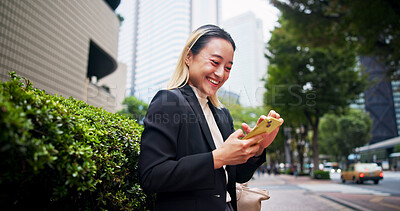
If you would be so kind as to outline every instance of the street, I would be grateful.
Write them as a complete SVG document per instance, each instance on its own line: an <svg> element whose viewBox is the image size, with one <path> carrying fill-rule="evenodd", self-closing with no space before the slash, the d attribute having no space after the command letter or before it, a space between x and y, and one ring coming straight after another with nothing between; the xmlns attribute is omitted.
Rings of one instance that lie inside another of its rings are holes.
<svg viewBox="0 0 400 211"><path fill-rule="evenodd" d="M378 185L376 185L371 181L367 181L363 183L365 184L354 184L353 182L347 181L346 181L345 185L373 190L378 191L389 194L393 196L400 196L400 172L384 172L384 179L380 181ZM336 173L334 174L330 174L332 181L334 181L340 184L342 184L340 178L340 174Z"/></svg>
<svg viewBox="0 0 400 211"><path fill-rule="evenodd" d="M253 180L249 181L248 186L262 188L268 190L271 198L262 202L262 210L340 210L400 210L400 172L384 172L384 179L377 185L367 182L364 184L354 184L350 182L342 184L340 178L340 174L331 174L331 180L315 180L307 176L295 177L291 175L270 175L266 174L258 176L256 173Z"/></svg>

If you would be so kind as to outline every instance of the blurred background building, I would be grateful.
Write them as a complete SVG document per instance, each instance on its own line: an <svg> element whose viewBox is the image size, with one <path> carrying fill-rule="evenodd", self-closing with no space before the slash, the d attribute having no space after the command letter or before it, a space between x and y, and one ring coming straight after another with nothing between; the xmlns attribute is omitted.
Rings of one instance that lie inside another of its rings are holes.
<svg viewBox="0 0 400 211"><path fill-rule="evenodd" d="M365 109L369 114L372 120L372 129L371 133L372 137L368 144L362 147L356 148L356 153L360 155L359 160L363 162L376 162L381 164L384 169L389 169L389 160L394 161L396 156L397 161L400 154L395 152L395 147L400 144L400 81L389 80L387 76L387 70L377 59L370 57L361 57L360 61L369 77L369 81L371 85L364 93L364 101Z"/></svg>
<svg viewBox="0 0 400 211"><path fill-rule="evenodd" d="M372 144L398 136L400 125L400 109L399 82L391 81L386 77L386 70L384 66L374 58L368 57L361 57L360 61L368 74L370 83L373 85L364 92L365 109L370 115L373 121L372 132L372 140L368 143Z"/></svg>
<svg viewBox="0 0 400 211"><path fill-rule="evenodd" d="M118 37L120 23L114 11L119 4L119 0L63 1L25 1L4 0L0 2L0 81L9 80L8 71L14 71L18 74L31 80L37 88L46 90L49 94L57 94L66 97L73 97L98 107L102 107L109 111L114 112L117 107L116 95L118 94L117 90L113 90L114 95L111 95L109 90L118 88L124 90L125 78L116 77L99 86L99 83L112 73L118 73L117 57Z"/></svg>
<svg viewBox="0 0 400 211"><path fill-rule="evenodd" d="M137 19L136 17L137 9L137 0L125 0L120 3L120 6L116 9L116 13L120 14L123 19L121 23L119 35L118 50L118 61L126 65L126 96L133 95L134 93L134 85L135 73L134 69L136 58L136 53L135 49L136 43Z"/></svg>
<svg viewBox="0 0 400 211"><path fill-rule="evenodd" d="M139 99L149 103L157 91L165 87L175 68L179 56L189 34L198 27L205 24L219 24L219 18L220 2L217 0L166 0L162 1L152 0L125 0L117 11L124 19L121 28L119 50L119 60L127 64L127 95L133 95Z"/></svg>
<svg viewBox="0 0 400 211"><path fill-rule="evenodd" d="M263 30L263 24L261 20L256 18L253 12L247 12L243 14L224 21L223 28L229 32L234 40L237 47L234 56L234 64L231 71L229 80L227 80L223 87L222 93L225 91L234 93L239 95L239 101L241 105L248 107L263 106L263 95L265 91L264 82L261 80L266 72L267 65L267 61L264 55L265 49Z"/></svg>

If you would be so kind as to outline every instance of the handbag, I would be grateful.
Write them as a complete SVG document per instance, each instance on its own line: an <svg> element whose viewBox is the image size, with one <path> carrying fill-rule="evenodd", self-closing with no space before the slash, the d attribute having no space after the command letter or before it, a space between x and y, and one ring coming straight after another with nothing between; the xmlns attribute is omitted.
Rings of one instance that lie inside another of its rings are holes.
<svg viewBox="0 0 400 211"><path fill-rule="evenodd" d="M257 188L251 188L247 187L247 184L236 183L237 204L238 211L260 211L261 209L261 202L270 198L269 193L269 191Z"/></svg>

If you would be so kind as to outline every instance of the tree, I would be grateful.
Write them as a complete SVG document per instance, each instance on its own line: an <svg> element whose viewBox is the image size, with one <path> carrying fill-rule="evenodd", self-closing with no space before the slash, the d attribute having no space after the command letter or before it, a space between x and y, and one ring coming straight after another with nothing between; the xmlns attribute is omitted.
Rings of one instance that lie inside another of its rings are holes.
<svg viewBox="0 0 400 211"><path fill-rule="evenodd" d="M395 145L393 153L394 152L400 152L400 144L396 144L398 145Z"/></svg>
<svg viewBox="0 0 400 211"><path fill-rule="evenodd" d="M360 70L356 68L356 55L354 50L349 46L346 48L337 48L330 46L324 48L310 47L299 42L293 30L285 19L281 18L280 21L281 27L277 27L272 33L272 37L268 44L267 48L269 52L268 58L270 62L268 69L268 77L265 87L267 91L264 96L264 103L273 108L278 108L280 112L284 111L289 115L285 117L286 121L297 121L300 125L305 119L310 126L313 132L312 143L314 167L319 166L318 131L318 127L320 119L324 114L333 111L337 113L343 112L346 107L352 102L357 99L359 95L365 88L365 77L361 75Z"/></svg>
<svg viewBox="0 0 400 211"><path fill-rule="evenodd" d="M304 154L306 150L306 144L310 143L307 137L308 133L308 124L301 124L295 129L295 133L294 135L295 139L294 145L295 143L295 147L298 153L298 159L300 166L300 171L303 172L304 172L303 163L304 165Z"/></svg>
<svg viewBox="0 0 400 211"><path fill-rule="evenodd" d="M337 121L338 115L331 113L329 113L324 115L321 119L321 121L319 127L320 133L320 137L319 144L321 148L321 153L333 156L335 159L335 161L339 161L339 157L341 156L341 153L339 149L337 144L339 140L337 140L339 136L336 136L338 130L337 125Z"/></svg>
<svg viewBox="0 0 400 211"><path fill-rule="evenodd" d="M232 117L235 129L242 129L241 124L244 123L248 124L250 127L254 127L258 120L261 115L267 115L270 109L264 106L258 107L244 107L237 103L229 102L229 99L220 98L220 100L229 111ZM272 155L271 157L275 158L276 161L281 161L280 157L282 157L280 152L283 152L283 128L281 128L280 131L272 144L266 149L268 154Z"/></svg>
<svg viewBox="0 0 400 211"><path fill-rule="evenodd" d="M142 124L142 122L146 114L148 107L149 107L148 104L143 101L140 100L133 96L130 96L125 98L122 104L126 106L125 108L120 111L117 112L132 119L135 119L138 123Z"/></svg>
<svg viewBox="0 0 400 211"><path fill-rule="evenodd" d="M369 116L369 115L362 111L358 110L352 110L347 114L338 116L334 114L327 114L321 119L321 123L319 127L321 136L320 143L326 148L326 152L337 157L344 157L346 160L346 165L348 162L348 157L352 152L353 154L356 147L360 147L366 144L370 140L371 136L372 121Z"/></svg>
<svg viewBox="0 0 400 211"><path fill-rule="evenodd" d="M223 104L227 107L231 114L233 121L235 130L236 129L241 129L241 124L244 123L248 124L250 127L254 127L257 123L258 119L261 115L267 115L268 110L263 107L244 107L239 104ZM222 102L224 102L223 99Z"/></svg>
<svg viewBox="0 0 400 211"><path fill-rule="evenodd" d="M381 1L373 0L276 0L270 0L282 13L282 17L288 20L290 26L302 42L310 46L319 47L324 47L332 45L339 47L345 47L349 44L356 44L358 55L377 57L389 69L389 73L395 78L399 79L398 71L400 67L400 27L400 1L394 0L383 0Z"/></svg>

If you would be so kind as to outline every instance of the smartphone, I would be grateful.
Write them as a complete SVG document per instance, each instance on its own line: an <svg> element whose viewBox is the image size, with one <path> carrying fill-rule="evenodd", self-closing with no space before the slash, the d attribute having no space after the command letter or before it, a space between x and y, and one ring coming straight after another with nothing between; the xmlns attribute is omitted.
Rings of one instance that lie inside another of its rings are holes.
<svg viewBox="0 0 400 211"><path fill-rule="evenodd" d="M249 133L244 137L243 136L243 140L246 139L248 139L255 136L265 132L269 134L270 133L278 127L281 123L278 119L272 117L268 117L265 119L260 123Z"/></svg>

